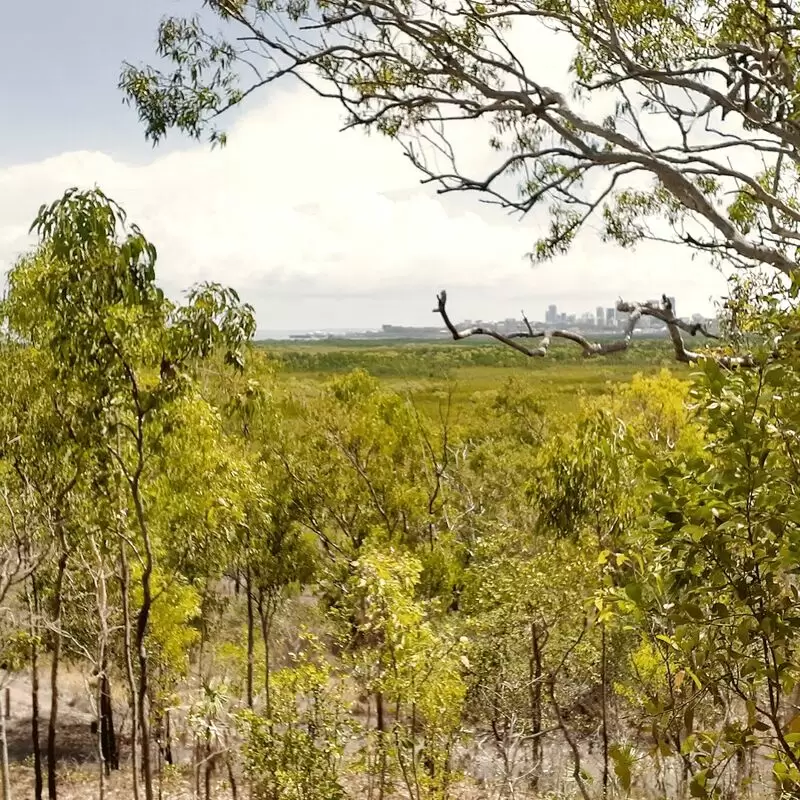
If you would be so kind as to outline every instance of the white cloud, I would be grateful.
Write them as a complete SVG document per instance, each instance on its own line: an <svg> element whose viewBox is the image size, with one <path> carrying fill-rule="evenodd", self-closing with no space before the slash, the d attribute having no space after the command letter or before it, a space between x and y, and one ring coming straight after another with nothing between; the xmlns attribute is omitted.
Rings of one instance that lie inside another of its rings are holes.
<svg viewBox="0 0 800 800"><path fill-rule="evenodd" d="M200 145L161 157L157 149L146 166L131 166L95 152L66 153L35 164L18 165L0 172L0 266L5 270L29 243L25 233L39 205L57 198L68 187L97 185L121 203L159 248L159 276L164 287L173 294L199 280L217 280L232 285L257 308L259 328L276 329L378 325L382 322L430 324L434 293L443 286L450 292L454 316L492 318L516 315L521 305L536 318L550 301L577 311L612 302L620 295L642 299L666 292L679 296L682 310L706 310L708 295L722 291L723 280L709 268L693 263L683 250L653 245L630 253L601 245L591 234L582 237L570 255L534 269L523 258L539 234L542 216L519 221L464 197L439 197L432 186L420 187L418 174L391 141L354 132L339 133L338 109L303 91L287 89L270 97L267 105L242 117L230 132L228 148L217 152ZM481 132L458 135L472 140L473 153L486 145Z"/></svg>

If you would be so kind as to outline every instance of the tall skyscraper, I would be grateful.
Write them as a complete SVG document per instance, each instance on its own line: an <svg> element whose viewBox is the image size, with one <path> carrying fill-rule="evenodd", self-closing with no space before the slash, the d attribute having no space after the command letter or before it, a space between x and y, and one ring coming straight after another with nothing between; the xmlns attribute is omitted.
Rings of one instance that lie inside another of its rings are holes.
<svg viewBox="0 0 800 800"><path fill-rule="evenodd" d="M605 323L605 319L604 308L599 305L596 309L596 323L598 327L603 327Z"/></svg>
<svg viewBox="0 0 800 800"><path fill-rule="evenodd" d="M554 304L549 305L547 310L545 319L548 324L556 324L558 317L557 306Z"/></svg>

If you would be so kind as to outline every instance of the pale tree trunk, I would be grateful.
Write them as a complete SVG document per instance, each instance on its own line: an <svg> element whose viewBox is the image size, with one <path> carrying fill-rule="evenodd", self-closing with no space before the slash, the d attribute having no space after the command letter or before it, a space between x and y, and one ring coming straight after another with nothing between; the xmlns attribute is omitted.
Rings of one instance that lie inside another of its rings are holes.
<svg viewBox="0 0 800 800"><path fill-rule="evenodd" d="M270 643L275 604L268 594L260 591L258 604L261 632L264 650L264 666L265 672L264 679L265 701L265 714L269 719L271 715L271 650Z"/></svg>
<svg viewBox="0 0 800 800"><path fill-rule="evenodd" d="M136 614L133 632L138 668L138 683L135 688L135 704L138 718L141 771L145 800L154 800L154 788L152 762L150 721L148 704L149 684L149 663L146 644L150 616L153 602L152 581L155 564L154 554L145 512L141 483L145 465L145 437L144 433L146 412L140 402L139 388L133 370L125 364L131 384L131 390L137 416L134 437L136 452L135 468L131 471L122 467L130 499L133 504L136 526L141 542L141 552L137 553L142 569L140 584L142 593L141 604ZM120 439L118 433L117 456L120 464L124 464Z"/></svg>
<svg viewBox="0 0 800 800"><path fill-rule="evenodd" d="M532 735L531 744L531 778L530 783L531 789L534 793L538 793L542 763L542 686L543 674L541 644L541 634L536 623L532 622L530 628L531 650L529 668L531 731Z"/></svg>
<svg viewBox="0 0 800 800"><path fill-rule="evenodd" d="M59 702L58 678L59 674L62 641L61 628L61 622L63 582L68 560L68 554L62 531L61 536L61 551L58 562L54 596L53 619L53 634L52 657L50 675L50 690L51 694L50 713L48 724L47 751L47 771L48 793L49 800L57 800L57 778L56 743Z"/></svg>
<svg viewBox="0 0 800 800"><path fill-rule="evenodd" d="M9 765L8 747L7 742L5 708L0 708L0 771L2 771L3 800L12 800Z"/></svg>
<svg viewBox="0 0 800 800"><path fill-rule="evenodd" d="M609 751L608 708L607 644L606 627L604 623L601 628L601 697L603 762L602 783L602 795L604 799L608 796L610 774Z"/></svg>
<svg viewBox="0 0 800 800"><path fill-rule="evenodd" d="M384 699L384 694L380 690L376 695L376 708L378 740L378 759L379 779L378 794L379 800L384 800L386 787L386 775L387 767L385 718Z"/></svg>
<svg viewBox="0 0 800 800"><path fill-rule="evenodd" d="M149 665L146 647L146 639L152 603L152 577L154 566L154 558L137 479L131 480L131 489L139 528L142 538L144 552L143 567L141 579L142 603L137 616L135 633L139 672L137 699L140 733L141 761L145 800L154 800L150 728L148 711Z"/></svg>
<svg viewBox="0 0 800 800"><path fill-rule="evenodd" d="M30 588L26 590L26 597L29 613L29 625L31 640L30 658L31 680L31 736L33 755L34 777L34 800L42 800L43 794L43 781L42 758L40 737L39 680L39 647L38 642L40 605L36 577L32 576L30 582Z"/></svg>
<svg viewBox="0 0 800 800"><path fill-rule="evenodd" d="M140 791L139 782L140 771L139 764L139 734L138 707L136 699L136 683L133 662L132 628L129 601L130 585L130 573L127 558L127 546L124 541L120 541L120 581L122 605L125 666L128 685L131 713L131 751L132 773L132 791L134 800L139 800Z"/></svg>
<svg viewBox="0 0 800 800"><path fill-rule="evenodd" d="M99 800L105 800L106 759L105 761L103 734L102 727L102 681L98 675L98 684L96 700L97 706L97 723L96 744L98 759L98 796Z"/></svg>
<svg viewBox="0 0 800 800"><path fill-rule="evenodd" d="M149 666L145 642L152 603L151 571L145 570L142 579L143 601L137 616L136 633L136 646L139 670L139 678L137 694L137 703L140 731L140 742L142 773L144 788L145 800L153 800L153 779L150 746L151 742L148 712Z"/></svg>

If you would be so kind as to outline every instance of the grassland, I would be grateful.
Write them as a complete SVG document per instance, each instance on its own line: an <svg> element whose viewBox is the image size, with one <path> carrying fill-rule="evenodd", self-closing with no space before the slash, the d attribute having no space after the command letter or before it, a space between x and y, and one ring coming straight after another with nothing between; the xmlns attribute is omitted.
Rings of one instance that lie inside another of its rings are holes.
<svg viewBox="0 0 800 800"><path fill-rule="evenodd" d="M555 342L546 358L528 358L498 343L472 339L463 342L394 340L388 341L350 340L333 340L322 342L260 342L258 346L265 349L287 379L321 382L356 369L362 369L378 378L393 389L409 396L421 410L430 413L438 412L443 394L448 392L456 408L468 412L470 405L497 391L509 379L519 379L551 406L567 411L577 406L582 395L604 395L615 385L629 381L636 373L654 373L666 367L677 375L689 377L689 369L675 361L672 349L665 341L649 340L638 343L627 351L609 356L585 359L573 344Z"/></svg>

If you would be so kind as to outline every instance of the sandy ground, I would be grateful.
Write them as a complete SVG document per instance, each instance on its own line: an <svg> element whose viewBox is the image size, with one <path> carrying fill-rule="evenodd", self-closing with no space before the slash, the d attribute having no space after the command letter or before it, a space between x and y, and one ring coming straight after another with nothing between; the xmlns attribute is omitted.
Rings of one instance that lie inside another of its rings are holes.
<svg viewBox="0 0 800 800"><path fill-rule="evenodd" d="M95 760L96 739L89 728L93 719L86 690L83 686L81 676L69 675L59 688L60 696L57 730L57 759L69 763L82 763ZM20 673L9 677L3 683L3 706L5 711L5 689L9 689L10 703L10 716L6 722L10 762L22 763L32 757L31 724L32 711L31 696L31 681L28 675ZM48 674L42 674L40 678L40 737L43 749L46 743L51 697L48 685Z"/></svg>
<svg viewBox="0 0 800 800"><path fill-rule="evenodd" d="M59 686L60 700L57 729L58 788L60 800L80 800L99 797L99 767L96 749L97 743L90 726L94 718L83 679L80 675L66 671ZM9 689L11 716L6 721L12 788L12 800L34 797L34 774L32 763L31 718L32 714L30 677L24 673L9 677L0 673L2 707L5 711L5 688ZM127 750L124 734L121 741L123 760L122 769L113 773L105 780L105 800L129 799L132 795L130 767L124 760ZM193 795L190 777L185 770L163 780L160 795L164 800L189 800ZM42 669L40 692L40 737L43 757L46 761L46 744L51 694L47 685L50 675ZM212 796L215 800L229 800L231 794L227 782L221 781L215 786ZM127 722L122 715L118 715L117 724L124 730Z"/></svg>
<svg viewBox="0 0 800 800"><path fill-rule="evenodd" d="M90 727L94 718L83 676L65 669L59 682L60 701L57 730L57 748L59 800L74 800L99 797L99 769L96 738ZM12 800L34 797L34 773L32 767L31 716L31 683L29 675L20 673L5 681L4 687L9 688L11 717L6 721L12 782ZM117 704L117 726L122 734L119 738L123 768L106 778L104 800L132 797L130 764L128 760L129 744L125 736L126 721ZM188 751L180 754L182 767L164 780L159 795L163 800L187 800L198 797L192 790L192 777ZM43 758L46 762L46 744L51 694L48 687L49 673L43 668L40 679L40 737ZM221 774L212 794L213 800L232 800L232 792ZM176 741L176 751L181 749ZM242 786L238 795L242 798Z"/></svg>
<svg viewBox="0 0 800 800"><path fill-rule="evenodd" d="M77 768L59 770L58 794L59 800L91 800L100 796L97 770L95 765L91 770L86 766ZM112 774L105 782L104 793L105 800L129 800L132 796L130 771L126 769ZM34 786L33 769L16 765L11 771L12 783L12 800L27 800L34 796ZM197 797L192 791L191 782L182 775L163 781L159 795L164 800L192 800ZM214 785L211 796L215 800L232 800L232 795L228 786L222 782ZM237 797L242 798L244 792L240 786ZM47 796L46 785L43 796Z"/></svg>

